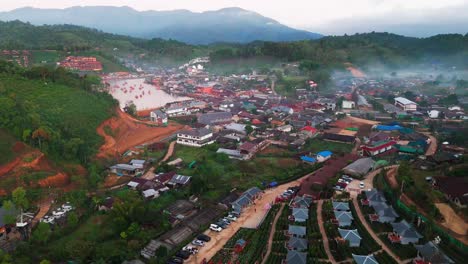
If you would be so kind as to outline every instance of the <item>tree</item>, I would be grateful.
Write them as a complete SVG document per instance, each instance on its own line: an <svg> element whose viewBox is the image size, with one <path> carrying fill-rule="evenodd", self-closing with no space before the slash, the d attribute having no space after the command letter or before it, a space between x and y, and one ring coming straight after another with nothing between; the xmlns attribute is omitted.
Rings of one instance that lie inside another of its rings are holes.
<svg viewBox="0 0 468 264"><path fill-rule="evenodd" d="M42 264L52 264L52 262L48 260L43 260L39 263Z"/></svg>
<svg viewBox="0 0 468 264"><path fill-rule="evenodd" d="M79 221L78 216L75 212L69 212L68 216L67 217L67 222L70 227L73 228L77 226Z"/></svg>
<svg viewBox="0 0 468 264"><path fill-rule="evenodd" d="M32 240L40 244L44 244L49 240L51 233L50 227L49 224L43 222L39 222L39 223L34 231L32 235Z"/></svg>
<svg viewBox="0 0 468 264"><path fill-rule="evenodd" d="M252 126L251 125L247 125L245 128L247 135L250 135L253 131L254 130Z"/></svg>
<svg viewBox="0 0 468 264"><path fill-rule="evenodd" d="M12 198L13 202L17 208L19 208L23 210L25 210L29 208L29 202L27 198L26 197L26 191L24 188L20 187L19 187L12 191Z"/></svg>
<svg viewBox="0 0 468 264"><path fill-rule="evenodd" d="M168 253L168 249L164 246L161 245L156 251L155 254L157 257L162 258L166 257Z"/></svg>

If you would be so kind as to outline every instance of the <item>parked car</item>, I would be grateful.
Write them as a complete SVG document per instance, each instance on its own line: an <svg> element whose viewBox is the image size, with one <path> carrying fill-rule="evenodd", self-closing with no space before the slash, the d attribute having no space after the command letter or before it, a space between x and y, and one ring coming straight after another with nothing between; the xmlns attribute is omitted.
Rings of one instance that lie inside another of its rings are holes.
<svg viewBox="0 0 468 264"><path fill-rule="evenodd" d="M197 239L202 241L209 242L211 239L211 237L207 235L203 234L201 234L196 237Z"/></svg>
<svg viewBox="0 0 468 264"><path fill-rule="evenodd" d="M230 214L225 218L231 221L237 221L237 217L231 214Z"/></svg>
<svg viewBox="0 0 468 264"><path fill-rule="evenodd" d="M359 186L362 190L363 189L365 188L365 184L362 180L359 184Z"/></svg>
<svg viewBox="0 0 468 264"><path fill-rule="evenodd" d="M176 257L173 257L167 261L167 264L180 264L184 263L184 260L180 258Z"/></svg>
<svg viewBox="0 0 468 264"><path fill-rule="evenodd" d="M196 239L192 241L192 244L198 246L204 246L205 244L205 242L197 239Z"/></svg>
<svg viewBox="0 0 468 264"><path fill-rule="evenodd" d="M338 191L342 191L344 189L340 186L336 185L333 189L334 189Z"/></svg>
<svg viewBox="0 0 468 264"><path fill-rule="evenodd" d="M214 224L216 225L222 228L222 229L226 229L228 225L224 222L223 221L219 221Z"/></svg>
<svg viewBox="0 0 468 264"><path fill-rule="evenodd" d="M198 248L190 246L184 246L182 250L190 252L192 254L197 254L198 252Z"/></svg>
<svg viewBox="0 0 468 264"><path fill-rule="evenodd" d="M351 180L353 180L353 178L347 175L342 175L342 177L340 178Z"/></svg>
<svg viewBox="0 0 468 264"><path fill-rule="evenodd" d="M176 257L181 258L185 260L189 258L192 253L188 251L182 250L176 253Z"/></svg>
<svg viewBox="0 0 468 264"><path fill-rule="evenodd" d="M225 218L220 219L220 221L222 221L229 225L231 222L228 218L225 217Z"/></svg>
<svg viewBox="0 0 468 264"><path fill-rule="evenodd" d="M222 230L223 229L219 226L215 224L211 224L210 226L210 230L218 232L221 232ZM203 240L198 240L201 241Z"/></svg>

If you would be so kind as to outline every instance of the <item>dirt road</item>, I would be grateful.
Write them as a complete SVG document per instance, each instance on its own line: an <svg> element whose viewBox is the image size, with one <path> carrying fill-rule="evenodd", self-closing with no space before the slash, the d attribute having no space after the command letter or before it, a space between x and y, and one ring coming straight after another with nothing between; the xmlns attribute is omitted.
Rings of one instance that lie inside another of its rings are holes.
<svg viewBox="0 0 468 264"><path fill-rule="evenodd" d="M280 216L281 216L283 209L284 211L285 203L282 203L281 206L280 210L278 211L272 224L268 241L267 247L267 251L263 260L261 264L265 264L268 259L268 258L271 253L272 246L273 240L276 230L276 225Z"/></svg>
<svg viewBox="0 0 468 264"><path fill-rule="evenodd" d="M242 214L236 222L231 223L227 229L223 229L220 233L208 230L204 232L212 238L210 242L206 243L204 247L201 247L197 255L191 256L185 263L199 264L205 258L209 261L219 250L223 248L227 241L241 228L256 228L261 222L268 212L268 204L274 203L276 197L283 193L287 188L299 185L305 179L311 174L304 176L297 180L284 184L272 189L265 190L261 197L256 200L254 204L249 207L245 208Z"/></svg>
<svg viewBox="0 0 468 264"><path fill-rule="evenodd" d="M104 137L105 143L100 148L98 157L104 157L108 156L119 155L131 148L144 143L153 143L161 140L184 128L184 126L176 123L171 123L166 127L157 127L149 126L148 122L139 121L118 109L116 110L117 116L109 119L102 123L97 129L97 133L103 137ZM110 129L113 135L108 135L109 131L105 132Z"/></svg>
<svg viewBox="0 0 468 264"><path fill-rule="evenodd" d="M435 154L437 150L437 139L429 133L423 133L430 138L430 144L426 151L425 155L427 156L431 156Z"/></svg>
<svg viewBox="0 0 468 264"><path fill-rule="evenodd" d="M387 247L385 243L383 243L379 237L375 233L366 220L359 206L357 198L353 198L352 200L358 216L361 222L372 237L382 248L385 251L396 261L400 264L405 263L407 262L403 260L402 260Z"/></svg>
<svg viewBox="0 0 468 264"><path fill-rule="evenodd" d="M444 203L435 203L436 206L439 210L443 216L445 221L441 223L443 226L458 234L462 236L466 236L468 233L468 223L463 220L448 204ZM466 238L465 241L467 240Z"/></svg>
<svg viewBox="0 0 468 264"><path fill-rule="evenodd" d="M331 253L329 246L328 238L324 227L324 223L322 217L322 212L323 200L319 200L317 206L317 219L319 226L320 232L322 236L323 246L324 244L324 249L327 255L329 261L333 264L337 263Z"/></svg>

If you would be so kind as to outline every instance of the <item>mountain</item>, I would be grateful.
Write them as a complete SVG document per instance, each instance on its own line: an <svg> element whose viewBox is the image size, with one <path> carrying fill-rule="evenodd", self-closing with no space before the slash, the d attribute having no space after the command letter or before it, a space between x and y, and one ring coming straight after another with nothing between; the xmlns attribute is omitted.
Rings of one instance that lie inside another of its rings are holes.
<svg viewBox="0 0 468 264"><path fill-rule="evenodd" d="M219 42L246 43L257 40L270 41L291 41L321 38L320 34L294 29L281 24L275 20L262 16L257 13L239 8L226 8L214 11L209 11L198 13L185 10L163 11L144 11L140 12L129 7L93 6L87 7L74 7L63 9L42 9L26 7L6 12L0 12L0 20L6 21L19 20L37 25L70 24L93 28L111 33L143 38L155 38L172 39L192 44L207 44Z"/></svg>

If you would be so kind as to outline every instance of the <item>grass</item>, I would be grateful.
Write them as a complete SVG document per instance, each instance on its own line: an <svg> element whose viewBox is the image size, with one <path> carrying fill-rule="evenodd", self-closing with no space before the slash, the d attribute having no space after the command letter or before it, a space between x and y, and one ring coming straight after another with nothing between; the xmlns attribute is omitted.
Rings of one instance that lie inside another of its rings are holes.
<svg viewBox="0 0 468 264"><path fill-rule="evenodd" d="M175 153L172 158L182 158L185 164L190 164L193 160L197 162L196 167L191 169L187 167L180 169L177 173L203 178L208 190L201 194L206 198L211 199L227 192L233 188L246 189L255 186L262 186L262 183L268 183L272 181L276 181L280 182L285 180L292 179L297 176L302 176L312 171L315 167L303 165L298 159L278 157L255 157L251 160L247 161L231 160L224 156L216 153L217 146L214 144L209 146L198 148L176 145Z"/></svg>
<svg viewBox="0 0 468 264"><path fill-rule="evenodd" d="M303 150L312 152L313 153L319 152L324 150L328 150L332 152L339 153L350 153L352 150L354 146L351 144L341 143L337 142L327 141L315 138L314 139L308 140L304 146L303 145Z"/></svg>
<svg viewBox="0 0 468 264"><path fill-rule="evenodd" d="M53 50L47 51L49 50L34 50L36 51L32 51L32 64L41 64L44 62L48 64L51 64L59 61L61 56L61 54L57 51Z"/></svg>

